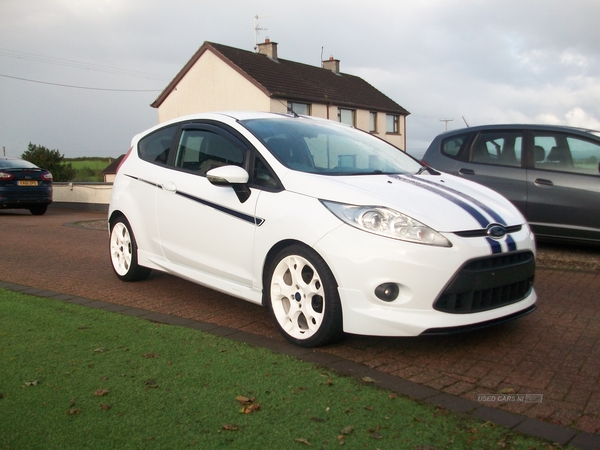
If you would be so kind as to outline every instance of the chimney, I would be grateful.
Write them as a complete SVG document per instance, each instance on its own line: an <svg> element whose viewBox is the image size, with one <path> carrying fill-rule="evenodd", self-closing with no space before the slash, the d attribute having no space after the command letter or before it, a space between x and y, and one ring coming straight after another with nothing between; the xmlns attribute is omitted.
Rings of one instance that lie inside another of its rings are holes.
<svg viewBox="0 0 600 450"><path fill-rule="evenodd" d="M271 42L269 38L266 38L264 43L258 44L258 53L265 55L274 61L277 61L278 56L277 55L277 43Z"/></svg>
<svg viewBox="0 0 600 450"><path fill-rule="evenodd" d="M325 69L330 70L339 76L340 72L340 60L334 59L334 57L330 56L329 60L322 61L322 67Z"/></svg>

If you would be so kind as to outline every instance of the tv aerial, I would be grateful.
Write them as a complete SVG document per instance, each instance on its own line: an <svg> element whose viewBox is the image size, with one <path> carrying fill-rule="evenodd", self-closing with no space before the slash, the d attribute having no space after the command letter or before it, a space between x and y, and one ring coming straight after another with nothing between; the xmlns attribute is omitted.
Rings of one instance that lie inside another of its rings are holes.
<svg viewBox="0 0 600 450"><path fill-rule="evenodd" d="M255 39L254 51L256 52L258 48L258 36L260 32L261 31L265 31L269 29L265 28L261 28L259 23L258 20L262 18L269 18L272 16L261 16L255 15L254 18L254 31Z"/></svg>

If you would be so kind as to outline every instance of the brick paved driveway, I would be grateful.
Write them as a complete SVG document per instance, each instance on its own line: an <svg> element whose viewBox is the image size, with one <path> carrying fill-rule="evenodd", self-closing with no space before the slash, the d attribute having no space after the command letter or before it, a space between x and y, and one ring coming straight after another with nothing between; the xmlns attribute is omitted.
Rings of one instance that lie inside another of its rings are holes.
<svg viewBox="0 0 600 450"><path fill-rule="evenodd" d="M486 404L497 408L592 433L600 431L600 307L598 299L600 290L600 273L538 268L535 285L539 298L537 311L517 321L482 331L454 336L406 338L383 338L350 336L344 341L320 350L441 391L475 401L478 394L544 394L542 403L511 402ZM102 220L104 213L78 211L50 208L45 216L32 216L26 211L0 211L0 280L179 316L230 327L281 340L265 309L201 287L165 274L154 273L149 280L138 283L122 283L113 275L108 256L108 232L67 225L72 222Z"/></svg>

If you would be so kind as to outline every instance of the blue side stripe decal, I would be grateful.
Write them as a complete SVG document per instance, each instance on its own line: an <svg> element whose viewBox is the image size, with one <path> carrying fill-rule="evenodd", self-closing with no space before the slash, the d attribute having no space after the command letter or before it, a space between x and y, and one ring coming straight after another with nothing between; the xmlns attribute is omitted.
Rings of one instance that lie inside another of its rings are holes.
<svg viewBox="0 0 600 450"><path fill-rule="evenodd" d="M237 211L231 209L185 193L184 192L176 191L176 194L189 199L205 205L227 214L238 218L244 221L260 226L264 223L264 219L253 216Z"/></svg>
<svg viewBox="0 0 600 450"><path fill-rule="evenodd" d="M422 180L415 179L414 177L394 176L393 178L412 184L435 193L456 204L470 214L484 229L491 223L478 210L464 201L451 194L449 190L436 184L431 185L418 182Z"/></svg>
<svg viewBox="0 0 600 450"><path fill-rule="evenodd" d="M222 212L238 218L242 220L253 224L257 226L261 226L264 223L265 219L249 215L202 199L176 190L176 194L210 207ZM133 179L149 184L160 189L162 189L161 185L130 175L126 175Z"/></svg>

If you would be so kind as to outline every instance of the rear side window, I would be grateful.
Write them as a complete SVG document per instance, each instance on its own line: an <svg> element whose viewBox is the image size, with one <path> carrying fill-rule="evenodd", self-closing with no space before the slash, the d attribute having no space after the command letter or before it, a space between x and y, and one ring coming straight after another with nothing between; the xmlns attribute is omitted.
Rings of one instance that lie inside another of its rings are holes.
<svg viewBox="0 0 600 450"><path fill-rule="evenodd" d="M483 132L478 135L472 147L471 161L478 163L507 166L521 167L523 136L522 131L494 131L492 132Z"/></svg>
<svg viewBox="0 0 600 450"><path fill-rule="evenodd" d="M459 158L467 144L469 136L470 135L466 133L464 134L450 137L443 140L441 150L444 155L457 159Z"/></svg>
<svg viewBox="0 0 600 450"><path fill-rule="evenodd" d="M161 129L143 138L138 144L138 154L140 158L146 161L157 164L166 164L170 153L171 145L174 135L177 131L179 125L173 125Z"/></svg>

